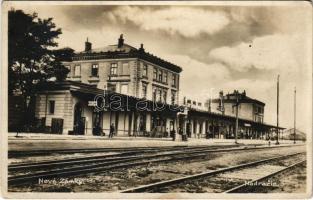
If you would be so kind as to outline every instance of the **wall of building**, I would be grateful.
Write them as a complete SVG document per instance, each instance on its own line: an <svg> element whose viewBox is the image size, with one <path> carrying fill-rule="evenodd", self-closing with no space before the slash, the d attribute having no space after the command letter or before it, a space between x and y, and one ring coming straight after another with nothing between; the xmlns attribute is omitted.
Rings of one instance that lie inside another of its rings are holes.
<svg viewBox="0 0 313 200"><path fill-rule="evenodd" d="M137 59L131 58L133 59L121 59L115 60L117 59L95 60L87 60L68 62L64 62L64 65L68 67L71 70L67 78L67 80L77 81L88 84L96 85L97 88L102 89L107 89L108 85L108 81L110 76L110 69L112 63L117 63L117 76L111 77L111 83L116 85L116 92L121 93L121 85L128 85L128 90L127 94L132 96L136 96L136 78ZM91 76L92 66L94 64L98 64L98 76ZM74 76L74 69L76 65L80 65L81 69L80 76ZM128 62L128 67L126 65L122 65Z"/></svg>
<svg viewBox="0 0 313 200"><path fill-rule="evenodd" d="M171 104L171 91L175 91L176 92L175 103L178 104L179 88L179 73L176 73L160 66L154 64L143 60L139 60L140 70L140 78L141 82L139 86L139 96L137 97L143 97L143 93L142 88L143 84L147 84L147 94L146 98L149 100L153 100L153 89L154 87L161 88L167 91L166 100L167 101L164 103ZM163 80L164 78L164 73L166 72L168 76L167 77L167 82L161 82L154 80L153 76L154 70L155 67L158 70L162 70L163 72ZM144 65L147 65L147 77L142 77ZM172 84L173 73L177 78L176 82L177 82L176 86L175 88Z"/></svg>
<svg viewBox="0 0 313 200"><path fill-rule="evenodd" d="M126 94L132 96L139 97L139 98L143 97L142 88L143 84L147 84L147 94L146 98L150 100L154 99L152 97L153 87L158 87L167 90L166 104L171 104L171 91L176 91L175 102L178 105L179 89L179 74L171 71L162 67L146 61L140 59L132 58L130 59L117 59L95 60L87 60L68 62L64 62L64 65L71 70L68 76L67 80L78 81L84 83L95 85L101 89L107 89L110 72L111 64L116 62L118 66L117 75L116 77L111 77L111 84L116 84L116 92L122 93L121 89L122 85L128 85L128 90ZM167 83L161 83L153 79L153 72L154 68L168 73ZM92 66L94 64L98 64L98 77L91 76ZM80 76L74 76L74 69L76 65L80 65L81 70L80 72ZM176 83L176 87L172 87L172 79L174 73L177 78ZM144 65L147 65L147 77L142 77ZM125 69L126 64L124 63L128 63L128 69Z"/></svg>
<svg viewBox="0 0 313 200"><path fill-rule="evenodd" d="M239 106L238 110L238 114L239 118L247 119L250 120L254 120L253 109L253 104L251 103L241 103ZM227 115L235 117L236 115L236 108L232 106L235 104L231 103L224 103L224 114ZM211 110L212 112L221 113L221 111L217 110L217 109L219 105L218 103L211 103Z"/></svg>
<svg viewBox="0 0 313 200"><path fill-rule="evenodd" d="M64 120L63 123L63 134L68 134L68 130L72 130L73 126L73 111L74 109L72 105L73 105L73 99L69 91L61 91L55 92L49 91L47 94L43 93L39 93L36 98L36 100L35 117L39 119L44 118L46 118L45 125L51 127L52 118L60 118ZM55 109L53 114L50 114L49 109L49 101L55 101Z"/></svg>

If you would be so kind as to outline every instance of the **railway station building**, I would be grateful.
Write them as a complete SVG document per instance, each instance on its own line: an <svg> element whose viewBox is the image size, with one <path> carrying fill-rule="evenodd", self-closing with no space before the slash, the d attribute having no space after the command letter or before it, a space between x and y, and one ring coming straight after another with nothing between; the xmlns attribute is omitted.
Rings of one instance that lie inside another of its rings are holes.
<svg viewBox="0 0 313 200"><path fill-rule="evenodd" d="M230 139L234 138L236 117L233 105L239 100L238 113L239 121L238 138L257 139L264 139L271 138L276 135L277 127L263 122L265 104L246 95L245 91L241 93L237 91L226 95L220 94L220 98L208 100L205 104L185 99L179 106L180 75L182 68L147 52L141 43L139 49L127 44L121 34L116 44L101 48L92 48L92 43L86 40L84 51L76 53L71 61L63 63L70 71L65 82L52 82L42 86L36 96L35 117L45 132L61 134L86 135L100 135L104 133L108 135L111 124L114 124L116 135L125 136L169 137L169 133L172 129L181 130L190 137ZM279 127L279 131L283 129Z"/></svg>
<svg viewBox="0 0 313 200"><path fill-rule="evenodd" d="M129 45L124 42L123 35L120 35L117 44L108 46L103 48L93 49L91 41L86 40L84 51L77 53L70 62L64 62L64 64L70 71L65 82L57 83L52 83L42 87L37 96L35 117L41 120L45 127L50 127L51 131L64 134L93 135L99 135L101 131L105 133L109 133L110 124L114 124L117 135L135 135L162 136L171 129L176 126L176 117L179 110L178 102L179 92L179 81L182 68L145 51L142 43L139 49ZM90 105L90 102L101 95L105 97L104 101L106 105L119 100L122 104L118 109L107 106L101 110L97 110L94 105ZM134 109L137 104L145 105L146 109Z"/></svg>

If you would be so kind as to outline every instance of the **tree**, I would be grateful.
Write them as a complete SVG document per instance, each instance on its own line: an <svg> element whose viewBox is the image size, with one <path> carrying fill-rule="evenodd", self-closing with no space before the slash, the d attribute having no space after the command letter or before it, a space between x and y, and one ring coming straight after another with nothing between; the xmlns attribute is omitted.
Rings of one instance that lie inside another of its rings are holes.
<svg viewBox="0 0 313 200"><path fill-rule="evenodd" d="M36 91L36 87L40 84L50 80L54 77L58 80L63 80L66 76L69 70L62 65L61 61L68 59L72 56L74 51L69 48L54 50L58 45L55 40L62 33L60 28L56 28L56 25L52 22L52 18L44 19L39 19L36 13L30 15L25 13L21 10L15 10L11 9L8 14L8 65L9 95L17 91L24 98L24 106L26 115L29 114L28 103L33 101ZM27 116L25 119L29 119Z"/></svg>

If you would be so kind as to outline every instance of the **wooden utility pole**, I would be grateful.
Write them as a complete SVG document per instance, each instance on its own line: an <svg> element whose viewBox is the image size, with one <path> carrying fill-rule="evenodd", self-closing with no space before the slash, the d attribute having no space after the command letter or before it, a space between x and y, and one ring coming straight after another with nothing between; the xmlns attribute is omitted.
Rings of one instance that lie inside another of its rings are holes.
<svg viewBox="0 0 313 200"><path fill-rule="evenodd" d="M238 91L234 91L236 98L236 104L234 105L236 108L236 117L235 132L235 144L238 144L237 140L238 130L238 113L239 99Z"/></svg>
<svg viewBox="0 0 313 200"><path fill-rule="evenodd" d="M297 111L296 113L296 107L297 103L296 105L297 97L297 90L295 86L294 102L294 108L293 113L294 111L293 115L294 113L293 122L293 143L296 144L296 119L297 113L296 115Z"/></svg>
<svg viewBox="0 0 313 200"><path fill-rule="evenodd" d="M277 134L276 141L276 145L279 145L279 79L280 75L278 75L277 80L277 128L276 132Z"/></svg>

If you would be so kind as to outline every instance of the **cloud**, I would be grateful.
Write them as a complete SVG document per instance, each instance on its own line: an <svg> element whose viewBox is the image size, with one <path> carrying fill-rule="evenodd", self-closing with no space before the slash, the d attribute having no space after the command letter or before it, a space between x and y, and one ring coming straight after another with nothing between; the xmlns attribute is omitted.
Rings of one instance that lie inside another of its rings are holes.
<svg viewBox="0 0 313 200"><path fill-rule="evenodd" d="M210 97L210 89L216 87L220 83L230 79L230 74L228 69L223 64L219 63L206 64L197 60L193 59L186 55L176 55L166 56L162 56L174 64L181 66L183 70L180 77L180 85L181 95L180 100L184 96L192 97L194 99L203 101Z"/></svg>
<svg viewBox="0 0 313 200"><path fill-rule="evenodd" d="M53 17L57 27L62 28L63 33L58 40L60 47L69 46L78 51L82 50L87 36L95 48L117 43L118 36L123 32L126 43L138 47L140 43L144 43L146 50L158 56L183 67L180 84L180 95L190 97L201 101L209 97L212 87L217 94L222 88L226 93L235 89L246 90L248 96L259 99L266 103L265 117L266 121L275 124L276 120L276 75L281 74L280 94L281 98L280 106L280 124L287 127L293 124L293 116L290 109L293 105L293 88L297 85L298 117L297 126L301 129L307 131L311 130L311 112L312 88L312 16L311 5L305 7L301 6L174 6L167 5L163 6L146 5L132 6L118 5L114 6L102 5L77 6L69 5L55 6L24 4L24 6L16 6L16 9L22 9L29 13L36 11L41 18Z"/></svg>
<svg viewBox="0 0 313 200"><path fill-rule="evenodd" d="M283 69L289 71L295 71L299 66L301 62L299 58L299 54L298 50L301 44L299 44L301 38L297 35L291 35L273 34L275 35L270 35L256 38L248 43L244 42L232 47L227 47L227 46L214 49L209 53L210 58L216 61L221 62L226 64L234 70L241 72L245 72L252 68L266 70Z"/></svg>
<svg viewBox="0 0 313 200"><path fill-rule="evenodd" d="M108 14L111 20L116 20L120 19L124 24L128 21L131 21L142 29L148 31L155 31L159 30L164 31L172 35L178 33L186 37L193 37L198 35L202 33L212 34L216 33L226 27L230 22L227 16L224 12L212 11L194 8L186 7L168 7L164 9L155 10L149 9L143 9L139 7L133 7L125 6L119 8Z"/></svg>

